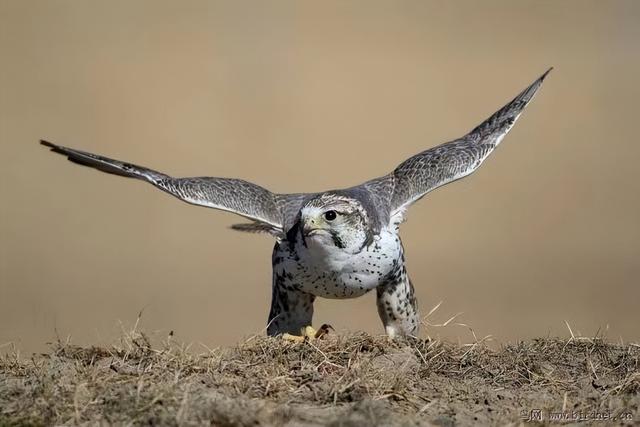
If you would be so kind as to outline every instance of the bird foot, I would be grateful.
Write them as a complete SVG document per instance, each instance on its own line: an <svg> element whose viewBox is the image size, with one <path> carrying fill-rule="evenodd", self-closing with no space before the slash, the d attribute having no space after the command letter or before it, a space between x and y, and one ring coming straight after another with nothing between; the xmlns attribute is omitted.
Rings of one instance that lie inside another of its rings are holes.
<svg viewBox="0 0 640 427"><path fill-rule="evenodd" d="M329 333L329 330L335 330L332 326L327 324L323 324L318 330L315 329L311 326L306 326L300 329L300 335L293 335L288 333L284 333L281 337L285 340L293 342L297 342L312 341L316 339L321 339Z"/></svg>

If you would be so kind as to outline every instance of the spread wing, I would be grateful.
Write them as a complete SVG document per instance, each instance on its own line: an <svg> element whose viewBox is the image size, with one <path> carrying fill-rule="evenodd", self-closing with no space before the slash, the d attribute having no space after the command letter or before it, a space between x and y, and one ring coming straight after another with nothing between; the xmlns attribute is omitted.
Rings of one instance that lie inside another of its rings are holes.
<svg viewBox="0 0 640 427"><path fill-rule="evenodd" d="M390 206L390 216L402 215L406 208L429 192L441 186L466 176L474 172L498 145L514 124L524 109L534 96L544 79L551 70L550 68L532 84L506 105L462 138L441 145L422 152L404 161L391 174L362 184L367 188L386 188L388 192L388 202Z"/></svg>
<svg viewBox="0 0 640 427"><path fill-rule="evenodd" d="M254 224L239 226L239 230L266 232L276 235L281 235L284 222L283 211L286 207L290 198L286 195L277 195L257 185L238 179L209 177L175 178L147 168L116 160L90 153L61 146L45 141L40 142L55 152L67 156L70 161L97 169L112 174L143 180L187 203L232 212L252 220Z"/></svg>

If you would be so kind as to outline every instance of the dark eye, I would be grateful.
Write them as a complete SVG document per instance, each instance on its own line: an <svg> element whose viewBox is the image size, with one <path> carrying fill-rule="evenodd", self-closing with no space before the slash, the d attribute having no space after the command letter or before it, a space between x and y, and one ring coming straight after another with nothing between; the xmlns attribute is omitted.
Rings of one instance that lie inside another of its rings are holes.
<svg viewBox="0 0 640 427"><path fill-rule="evenodd" d="M328 221L332 221L336 219L337 215L337 214L334 210L330 210L324 213L324 215L325 219Z"/></svg>

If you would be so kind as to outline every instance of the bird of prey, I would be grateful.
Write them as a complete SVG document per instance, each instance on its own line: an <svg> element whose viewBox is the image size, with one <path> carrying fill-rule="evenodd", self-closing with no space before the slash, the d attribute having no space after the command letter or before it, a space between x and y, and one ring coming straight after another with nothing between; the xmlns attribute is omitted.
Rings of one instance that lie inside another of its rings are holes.
<svg viewBox="0 0 640 427"><path fill-rule="evenodd" d="M475 171L500 143L540 87L550 69L511 101L463 137L426 150L400 163L392 172L350 188L313 193L279 194L241 179L208 177L176 178L147 168L43 141L40 142L55 152L67 156L70 161L109 173L142 180L188 203L232 212L248 219L247 223L232 226L235 230L268 233L276 239L272 255L272 297L267 326L267 335L314 336L316 331L311 327L314 298L356 298L376 289L377 308L386 332L390 337L417 335L420 322L414 288L407 274L399 229L408 207L436 188L464 177Z"/></svg>

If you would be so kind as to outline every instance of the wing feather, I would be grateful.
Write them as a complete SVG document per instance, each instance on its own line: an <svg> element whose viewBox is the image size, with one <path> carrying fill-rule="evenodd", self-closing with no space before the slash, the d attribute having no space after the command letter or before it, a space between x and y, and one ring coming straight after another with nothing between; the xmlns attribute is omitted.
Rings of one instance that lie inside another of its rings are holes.
<svg viewBox="0 0 640 427"><path fill-rule="evenodd" d="M262 187L240 179L208 177L177 178L143 167L98 155L57 145L47 141L40 141L54 152L67 156L70 161L97 169L107 173L143 180L187 203L232 212L262 224L262 230L273 229L273 234L280 234L283 226L283 215L280 199L274 194Z"/></svg>
<svg viewBox="0 0 640 427"><path fill-rule="evenodd" d="M391 182L393 189L391 193L390 212L391 217L403 212L406 208L429 192L441 186L466 176L474 172L498 145L514 124L524 109L534 96L544 79L551 70L550 68L532 84L502 108L462 138L441 145L422 152L404 161L391 174L370 182Z"/></svg>
<svg viewBox="0 0 640 427"><path fill-rule="evenodd" d="M373 204L379 208L389 207L387 214L392 218L401 218L407 207L434 189L468 175L477 169L509 131L523 110L533 97L551 68L509 103L463 137L422 152L402 162L392 173L369 181L355 188L362 188L370 194ZM143 180L187 203L232 212L254 221L254 223L237 225L232 228L243 231L266 232L280 238L292 226L301 207L313 194L300 193L294 194L275 194L264 188L241 179L209 177L177 178L143 167L98 155L57 145L46 141L40 141L54 152L65 155L70 161L109 173Z"/></svg>

